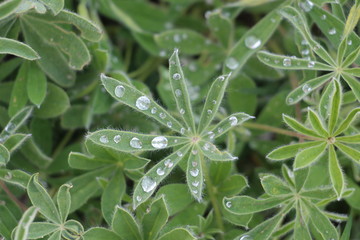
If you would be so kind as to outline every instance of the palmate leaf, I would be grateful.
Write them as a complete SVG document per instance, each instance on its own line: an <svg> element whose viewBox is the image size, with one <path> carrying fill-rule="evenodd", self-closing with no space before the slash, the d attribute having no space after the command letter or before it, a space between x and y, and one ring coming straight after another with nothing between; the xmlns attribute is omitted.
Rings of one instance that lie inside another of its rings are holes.
<svg viewBox="0 0 360 240"><path fill-rule="evenodd" d="M143 232L144 239L153 240L157 239L157 236L164 226L168 220L169 214L166 203L165 202L164 196L161 196L161 197L157 199L152 203L150 207L150 211L145 214L142 220Z"/></svg>
<svg viewBox="0 0 360 240"><path fill-rule="evenodd" d="M0 37L0 54L9 54L24 58L24 59L31 60L35 60L40 58L39 54L33 49L29 46L25 44L15 40L6 38Z"/></svg>

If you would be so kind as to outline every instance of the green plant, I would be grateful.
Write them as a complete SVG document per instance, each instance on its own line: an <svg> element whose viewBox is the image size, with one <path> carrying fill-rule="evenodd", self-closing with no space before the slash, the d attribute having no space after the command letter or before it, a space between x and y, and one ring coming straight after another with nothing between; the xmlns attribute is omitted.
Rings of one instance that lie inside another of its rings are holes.
<svg viewBox="0 0 360 240"><path fill-rule="evenodd" d="M224 240L307 239L346 240L359 238L360 169L359 128L360 74L359 1L343 0L274 0L211 1L194 0L126 1L104 0L7 0L0 3L0 175L0 236L5 239L93 239L126 240L219 239Z"/></svg>

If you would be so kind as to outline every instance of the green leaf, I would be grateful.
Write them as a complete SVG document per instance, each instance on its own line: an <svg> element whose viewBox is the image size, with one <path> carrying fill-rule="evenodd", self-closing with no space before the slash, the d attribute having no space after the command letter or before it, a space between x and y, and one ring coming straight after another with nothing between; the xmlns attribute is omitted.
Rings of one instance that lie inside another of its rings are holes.
<svg viewBox="0 0 360 240"><path fill-rule="evenodd" d="M85 240L96 240L100 239L113 240L119 240L123 239L121 238L112 231L111 231L107 229L98 227L93 227L95 228L91 228L85 232L82 236L84 239Z"/></svg>
<svg viewBox="0 0 360 240"><path fill-rule="evenodd" d="M198 239L196 238L187 230L183 228L176 228L162 235L158 240L172 240L176 239L187 240L194 240Z"/></svg>
<svg viewBox="0 0 360 240"><path fill-rule="evenodd" d="M243 176L239 174L235 174L233 175L232 175L223 181L222 182L220 186L219 184L218 190L221 194L228 197L236 195L243 191L247 186L248 188L248 183L247 179Z"/></svg>
<svg viewBox="0 0 360 240"><path fill-rule="evenodd" d="M184 132L185 130L181 124L174 118L164 109L153 100L149 98L143 93L139 91L132 86L125 83L112 78L107 77L102 74L101 76L101 80L106 89L110 94L113 97L117 100L142 113L156 120L163 125L178 132Z"/></svg>
<svg viewBox="0 0 360 240"><path fill-rule="evenodd" d="M244 34L241 38L234 46L230 51L225 61L225 65L223 69L224 74L232 71L234 76L236 76L238 71L242 68L249 58L261 48L270 38L274 32L277 28L282 18L278 13L278 8L269 13L263 18L254 26Z"/></svg>
<svg viewBox="0 0 360 240"><path fill-rule="evenodd" d="M288 95L286 99L287 104L291 105L297 103L312 92L313 91L332 79L334 79L333 78L335 74L333 73L329 73L313 79L309 80L305 82L295 89L291 91Z"/></svg>
<svg viewBox="0 0 360 240"><path fill-rule="evenodd" d="M304 150L303 150L296 155L294 163L294 169L298 169L306 167L313 163L317 160L324 154L326 147L327 149L327 144L328 143L324 142L312 147L307 148Z"/></svg>
<svg viewBox="0 0 360 240"><path fill-rule="evenodd" d="M353 135L338 137L337 136L336 141L340 141L342 143L359 144L360 144L360 134L355 134L357 135Z"/></svg>
<svg viewBox="0 0 360 240"><path fill-rule="evenodd" d="M329 136L328 131L325 129L324 124L322 121L322 120L319 115L312 110L313 109L308 108L308 118L310 121L312 127L320 136L325 137Z"/></svg>
<svg viewBox="0 0 360 240"><path fill-rule="evenodd" d="M29 228L37 213L39 209L37 207L33 206L26 210L26 211L21 218L19 222L19 224L15 231L13 240L26 240L28 236Z"/></svg>
<svg viewBox="0 0 360 240"><path fill-rule="evenodd" d="M36 116L40 118L54 118L62 114L69 108L70 104L69 98L65 91L54 84L50 83L48 85L47 94L43 102L39 108L34 110Z"/></svg>
<svg viewBox="0 0 360 240"><path fill-rule="evenodd" d="M56 15L63 9L64 5L64 0L40 0L40 2L41 2L46 6L50 8L54 14L55 15Z"/></svg>
<svg viewBox="0 0 360 240"><path fill-rule="evenodd" d="M125 209L121 207L117 207L115 211L111 226L113 230L117 235L121 237L121 239L141 240L142 238L139 225L137 223L132 215Z"/></svg>
<svg viewBox="0 0 360 240"><path fill-rule="evenodd" d="M57 231L53 233L48 239L49 240L61 240L62 232L61 231Z"/></svg>
<svg viewBox="0 0 360 240"><path fill-rule="evenodd" d="M10 159L10 154L8 150L4 145L0 144L0 166L5 165L7 164Z"/></svg>
<svg viewBox="0 0 360 240"><path fill-rule="evenodd" d="M360 83L357 79L352 76L351 76L348 74L343 73L342 76L349 86L356 97L359 102L360 100Z"/></svg>
<svg viewBox="0 0 360 240"><path fill-rule="evenodd" d="M308 142L296 143L284 146L282 146L276 149L269 153L266 157L271 160L277 161L281 160L285 160L296 156L301 150L314 146L318 145L323 142L321 141L310 141Z"/></svg>
<svg viewBox="0 0 360 240"><path fill-rule="evenodd" d="M18 224L18 218L20 218L21 213L17 215L20 215L18 216L13 216L15 215L13 211L11 211L14 205L9 205L10 202L4 203L6 202L2 202L0 205L0 212L1 216L0 221L0 235L6 239L12 239L11 236L13 230ZM10 210L9 208L10 206Z"/></svg>
<svg viewBox="0 0 360 240"><path fill-rule="evenodd" d="M143 230L143 234L144 238L148 240L152 240L157 239L157 236L167 222L169 215L165 201L164 197L163 196L153 201L150 207L150 211L146 212L146 213L143 217L142 222Z"/></svg>
<svg viewBox="0 0 360 240"><path fill-rule="evenodd" d="M112 148L119 151L130 152L139 151L154 150L152 151L171 147L183 144L189 141L187 140L189 139L182 137L164 136L141 134L130 132L114 130L99 130L90 134L87 138L97 144L100 145Z"/></svg>
<svg viewBox="0 0 360 240"><path fill-rule="evenodd" d="M329 145L329 170L331 181L332 183L338 199L341 199L343 191L345 190L345 182L343 174L333 145Z"/></svg>
<svg viewBox="0 0 360 240"><path fill-rule="evenodd" d="M289 70L310 70L329 71L333 71L333 67L330 66L319 62L300 58L293 57L280 55L264 51L260 51L257 55L260 61L267 65L272 67L275 68Z"/></svg>
<svg viewBox="0 0 360 240"><path fill-rule="evenodd" d="M22 2L22 0L10 0L6 1L3 1L0 5L0 20L2 20L6 18L15 12L18 7Z"/></svg>
<svg viewBox="0 0 360 240"><path fill-rule="evenodd" d="M195 31L183 29L175 29L173 30L169 30L161 33L154 36L156 42L161 48L172 51L174 48L178 48L182 53L187 54L198 54L202 52L206 45L204 37Z"/></svg>
<svg viewBox="0 0 360 240"><path fill-rule="evenodd" d="M230 77L230 74L222 76L221 76L216 79L212 84L209 91L208 92L205 103L203 108L198 126L197 132L202 133L203 130L207 128L215 116L218 111L219 107L224 96L225 91L228 84L228 81Z"/></svg>
<svg viewBox="0 0 360 240"><path fill-rule="evenodd" d="M7 138L4 144L5 147L9 150L10 154L16 151L25 141L31 137L31 134L14 134Z"/></svg>
<svg viewBox="0 0 360 240"><path fill-rule="evenodd" d="M34 49L27 45L18 41L12 39L4 38L0 37L0 54L9 54L24 58L24 59L31 60L35 60L40 58L39 55Z"/></svg>
<svg viewBox="0 0 360 240"><path fill-rule="evenodd" d="M345 59L341 65L342 67L346 69L348 67L356 61L357 58L358 60L360 53L360 47L358 47L358 48L349 54Z"/></svg>
<svg viewBox="0 0 360 240"><path fill-rule="evenodd" d="M320 137L316 132L306 127L301 123L299 122L295 119L284 114L283 115L283 119L286 124L291 128L297 132L298 132L305 135L316 137Z"/></svg>
<svg viewBox="0 0 360 240"><path fill-rule="evenodd" d="M116 170L114 175L110 180L105 189L101 197L101 207L103 215L104 218L109 225L110 225L112 220L116 205L120 204L126 189L126 184L124 175L121 170Z"/></svg>
<svg viewBox="0 0 360 240"><path fill-rule="evenodd" d="M26 238L31 239L40 239L54 232L59 229L59 226L56 224L51 223L47 222L32 222L29 228L28 237Z"/></svg>
<svg viewBox="0 0 360 240"><path fill-rule="evenodd" d="M309 231L309 227L308 227L306 219L304 219L303 212L303 210L299 207L303 206L299 204L300 206L297 207L295 224L294 229L294 239L311 240L312 240L311 235Z"/></svg>
<svg viewBox="0 0 360 240"><path fill-rule="evenodd" d="M134 191L133 198L133 208L136 209L140 204L144 202L155 192L156 188L166 176L168 176L176 165L183 159L187 157L190 146L186 145L181 148L172 154L168 156L159 162L150 169L140 180L137 184Z"/></svg>
<svg viewBox="0 0 360 240"><path fill-rule="evenodd" d="M346 222L345 228L341 237L340 240L346 240L350 239L351 232L353 223L353 214L351 214L348 219L347 224Z"/></svg>
<svg viewBox="0 0 360 240"><path fill-rule="evenodd" d="M278 177L274 175L268 174L261 174L260 177L261 182L263 189L264 187L265 192L271 196L284 195L289 194L292 192L288 185L281 179Z"/></svg>
<svg viewBox="0 0 360 240"><path fill-rule="evenodd" d="M68 184L63 184L59 189L58 193L57 194L57 204L62 222L65 222L69 213L70 212L71 202L70 188L72 188L72 185Z"/></svg>
<svg viewBox="0 0 360 240"><path fill-rule="evenodd" d="M204 181L203 171L204 171L202 162L201 158L201 154L200 150L196 147L193 147L191 151L189 158L187 161L186 175L186 179L188 187L192 195L197 201L201 202L202 196L203 195Z"/></svg>
<svg viewBox="0 0 360 240"><path fill-rule="evenodd" d="M33 108L31 107L26 107L24 108L23 108L12 117L4 128L2 132L0 134L0 143L4 141L9 137L15 133L26 121L31 115L33 110Z"/></svg>
<svg viewBox="0 0 360 240"><path fill-rule="evenodd" d="M330 105L331 101L331 97L334 93L335 89L335 86L332 81L329 85L328 83L327 85L323 91L321 96L318 108L318 111L321 117L325 120L329 117Z"/></svg>
<svg viewBox="0 0 360 240"><path fill-rule="evenodd" d="M29 100L36 105L39 106L41 105L45 98L47 89L47 83L45 74L44 74L36 64L37 63L30 63L29 66L28 70L27 85L27 92Z"/></svg>
<svg viewBox="0 0 360 240"><path fill-rule="evenodd" d="M334 190L334 187L330 185L331 186L326 186L313 189L302 189L300 195L307 198L321 200L326 199L330 199L337 195L336 194Z"/></svg>
<svg viewBox="0 0 360 240"><path fill-rule="evenodd" d="M357 150L353 148L338 142L335 142L335 146L343 153L351 159L357 163L359 163L360 159L360 151Z"/></svg>
<svg viewBox="0 0 360 240"><path fill-rule="evenodd" d="M18 186L24 188L26 188L30 179L31 176L27 173L21 170L16 170L0 169L0 179L1 179L6 182L17 185Z"/></svg>
<svg viewBox="0 0 360 240"><path fill-rule="evenodd" d="M360 108L355 108L349 112L347 116L341 123L337 129L334 134L334 136L336 136L346 131L350 126L356 118L358 113L360 112Z"/></svg>
<svg viewBox="0 0 360 240"><path fill-rule="evenodd" d="M220 11L212 11L207 18L207 23L214 36L220 41L223 46L223 47L227 48L231 43L233 36L233 27L231 22L228 18L224 17Z"/></svg>
<svg viewBox="0 0 360 240"><path fill-rule="evenodd" d="M33 205L39 208L40 213L44 215L47 219L51 220L52 222L60 224L61 222L60 214L56 208L54 203L49 195L45 189L38 181L38 174L34 174L30 179L30 180L27 187L28 194L31 201Z"/></svg>
<svg viewBox="0 0 360 240"><path fill-rule="evenodd" d="M213 161L233 161L239 159L228 152L226 151L221 151L213 144L209 142L203 141L200 142L201 148L201 152L208 158Z"/></svg>
<svg viewBox="0 0 360 240"><path fill-rule="evenodd" d="M226 209L232 213L241 215L259 212L276 207L281 204L282 204L287 201L291 197L282 196L284 197L272 197L264 199L257 199L247 196L235 196L237 197L226 198L226 196L223 200L223 204Z"/></svg>
<svg viewBox="0 0 360 240"><path fill-rule="evenodd" d="M163 196L170 216L172 216L185 210L193 201L193 199L186 184L167 184L163 186L157 191L156 197Z"/></svg>
<svg viewBox="0 0 360 240"><path fill-rule="evenodd" d="M328 125L329 134L331 134L333 133L336 126L340 111L341 104L342 100L342 90L338 81L335 81L335 91L333 92L333 96L331 96L330 107L330 113Z"/></svg>
<svg viewBox="0 0 360 240"><path fill-rule="evenodd" d="M25 106L28 100L26 89L26 83L28 72L28 64L24 63L23 63L20 68L17 74L11 93L8 112L10 116L13 116Z"/></svg>
<svg viewBox="0 0 360 240"><path fill-rule="evenodd" d="M176 48L169 60L169 68L170 80L172 91L176 101L177 109L180 113L188 129L189 127L195 133L195 126L193 114L191 106L190 101L189 93L186 85L185 78L183 72L178 54L178 50Z"/></svg>

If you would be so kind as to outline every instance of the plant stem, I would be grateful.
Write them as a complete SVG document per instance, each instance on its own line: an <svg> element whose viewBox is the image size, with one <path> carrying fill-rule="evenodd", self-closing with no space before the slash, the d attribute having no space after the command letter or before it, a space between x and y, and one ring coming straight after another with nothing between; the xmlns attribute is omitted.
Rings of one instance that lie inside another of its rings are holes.
<svg viewBox="0 0 360 240"><path fill-rule="evenodd" d="M211 203L213 207L215 216L216 223L219 229L221 229L224 233L224 226L222 218L222 216L220 208L219 203L216 197L215 188L212 183L211 180L205 160L203 156L204 155L200 155L201 162L201 166L203 170L204 177L205 179L207 192L210 198ZM221 239L223 239L223 235L221 235Z"/></svg>
<svg viewBox="0 0 360 240"><path fill-rule="evenodd" d="M26 205L24 204L19 200L17 198L7 187L5 183L2 181L0 181L0 186L9 197L21 210L26 211L27 209Z"/></svg>

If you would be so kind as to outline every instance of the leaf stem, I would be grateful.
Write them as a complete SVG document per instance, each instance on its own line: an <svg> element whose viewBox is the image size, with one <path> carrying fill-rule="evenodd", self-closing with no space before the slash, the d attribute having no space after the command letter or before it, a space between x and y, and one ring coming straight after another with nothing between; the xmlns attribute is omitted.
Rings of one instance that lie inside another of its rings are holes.
<svg viewBox="0 0 360 240"><path fill-rule="evenodd" d="M2 181L0 181L0 186L3 190L9 197L22 211L26 211L27 209L26 205L24 204L19 200L17 198L7 187L5 183Z"/></svg>

